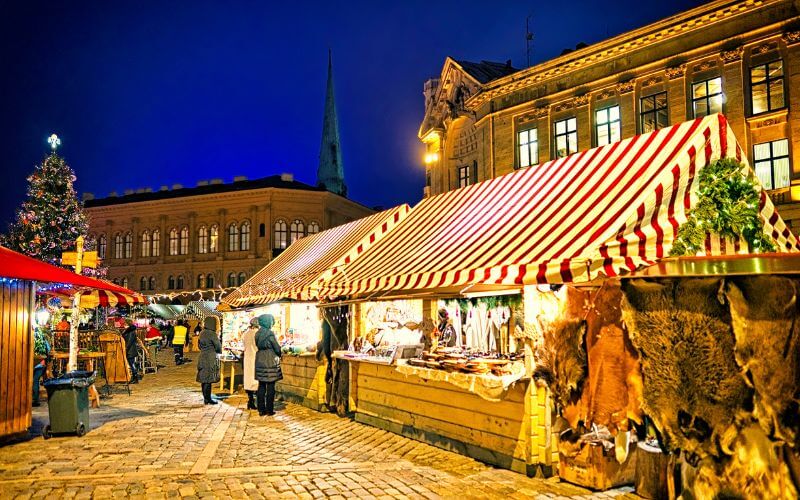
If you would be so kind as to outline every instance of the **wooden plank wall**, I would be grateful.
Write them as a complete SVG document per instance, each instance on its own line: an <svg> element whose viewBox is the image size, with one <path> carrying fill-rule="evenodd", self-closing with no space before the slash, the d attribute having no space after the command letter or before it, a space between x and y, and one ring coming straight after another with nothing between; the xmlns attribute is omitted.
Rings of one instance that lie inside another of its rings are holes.
<svg viewBox="0 0 800 500"><path fill-rule="evenodd" d="M33 355L34 344L32 331L33 283L26 281L19 281L10 283L0 283L0 437L26 432L31 422Z"/></svg>
<svg viewBox="0 0 800 500"><path fill-rule="evenodd" d="M315 355L302 355L296 356L284 354L281 359L281 367L284 378L276 384L276 392L283 395L285 399L295 402L316 410L324 409L326 387L325 380L326 362L317 362Z"/></svg>
<svg viewBox="0 0 800 500"><path fill-rule="evenodd" d="M531 397L529 383L523 380L511 387L502 401L492 402L447 383L426 381L415 376L406 377L393 367L363 362L351 362L351 405L355 405L356 420L469 456L494 465L524 473L528 471L527 465L540 457L532 455L530 405L536 396Z"/></svg>

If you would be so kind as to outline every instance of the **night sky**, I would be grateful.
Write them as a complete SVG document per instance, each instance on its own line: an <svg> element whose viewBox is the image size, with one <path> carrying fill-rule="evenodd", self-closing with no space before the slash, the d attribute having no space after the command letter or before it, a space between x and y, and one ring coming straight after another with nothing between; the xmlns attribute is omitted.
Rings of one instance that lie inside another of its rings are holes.
<svg viewBox="0 0 800 500"><path fill-rule="evenodd" d="M193 187L198 180L246 175L251 179L291 171L298 180L314 184L320 143L328 48L332 48L346 181L352 198L368 206L418 202L423 184L422 147L416 136L423 113L422 84L429 77L438 76L446 56L469 60L512 60L516 68L525 66L524 18L532 13L533 62L546 60L581 41L592 43L699 5L702 1L644 2L639 0L550 2L528 1L273 2L261 1L106 1L55 2L2 0L0 4L0 163L4 175L0 199L0 230L4 230L25 193L26 177L47 152L46 136L55 131L62 139L62 154L78 175L78 192L90 191L99 197L118 191L178 183Z"/></svg>

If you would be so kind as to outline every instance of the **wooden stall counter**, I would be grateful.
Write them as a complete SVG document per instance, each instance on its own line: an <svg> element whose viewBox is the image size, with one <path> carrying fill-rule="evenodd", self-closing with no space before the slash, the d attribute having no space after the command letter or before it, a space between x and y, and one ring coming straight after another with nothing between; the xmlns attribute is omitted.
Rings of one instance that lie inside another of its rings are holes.
<svg viewBox="0 0 800 500"><path fill-rule="evenodd" d="M281 364L283 379L276 384L276 393L280 394L284 399L310 408L319 411L326 411L326 389L325 376L327 364L325 361L317 361L315 353L289 354L285 352L281 358Z"/></svg>
<svg viewBox="0 0 800 500"><path fill-rule="evenodd" d="M379 364L350 358L350 407L358 421L468 456L496 466L532 475L540 465L545 466L544 472L550 474L553 455L547 433L549 418L546 390L536 387L528 378L521 378L489 400L462 384L456 385L441 378L444 372L425 368L412 370L403 369L404 362L400 360L400 366ZM458 374L463 377L488 377L480 375Z"/></svg>

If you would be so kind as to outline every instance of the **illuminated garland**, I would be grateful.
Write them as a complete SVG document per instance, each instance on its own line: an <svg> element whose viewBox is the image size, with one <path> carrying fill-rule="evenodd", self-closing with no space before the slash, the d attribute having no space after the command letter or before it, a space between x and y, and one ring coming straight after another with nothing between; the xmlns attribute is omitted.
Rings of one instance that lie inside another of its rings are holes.
<svg viewBox="0 0 800 500"><path fill-rule="evenodd" d="M763 223L759 215L759 208L761 188L752 172L743 164L732 158L725 158L715 161L701 170L699 174L698 204L688 212L688 220L680 226L670 254L672 256L695 255L704 249L707 234L715 234L723 238L742 239L748 243L750 251L755 253L776 251L776 247L770 238L763 232Z"/></svg>
<svg viewBox="0 0 800 500"><path fill-rule="evenodd" d="M201 298L203 293L211 293L213 298L211 300L219 302L221 298L239 287L235 286L231 287L212 289L213 288L198 289L191 291L179 291L168 293L163 293L147 295L147 297L151 303L155 303L158 299L171 299L184 296L188 297L199 293Z"/></svg>

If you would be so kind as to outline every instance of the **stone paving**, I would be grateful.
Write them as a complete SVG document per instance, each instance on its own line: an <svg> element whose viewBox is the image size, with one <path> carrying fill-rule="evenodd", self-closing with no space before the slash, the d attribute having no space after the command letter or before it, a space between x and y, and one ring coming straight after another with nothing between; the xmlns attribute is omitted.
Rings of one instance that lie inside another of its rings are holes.
<svg viewBox="0 0 800 500"><path fill-rule="evenodd" d="M246 397L237 394L213 406L203 406L198 384L194 383L195 367L192 363L177 367L171 366L149 375L128 394L119 390L99 408L91 410L91 430L82 438L67 436L44 440L39 434L48 420L46 404L34 410L34 421L29 438L0 446L0 498L155 498L178 497L201 498L536 498L637 498L629 487L599 494L553 479L539 479L488 466L475 460L349 420L292 404L279 404L276 417L263 417L246 409Z"/></svg>

